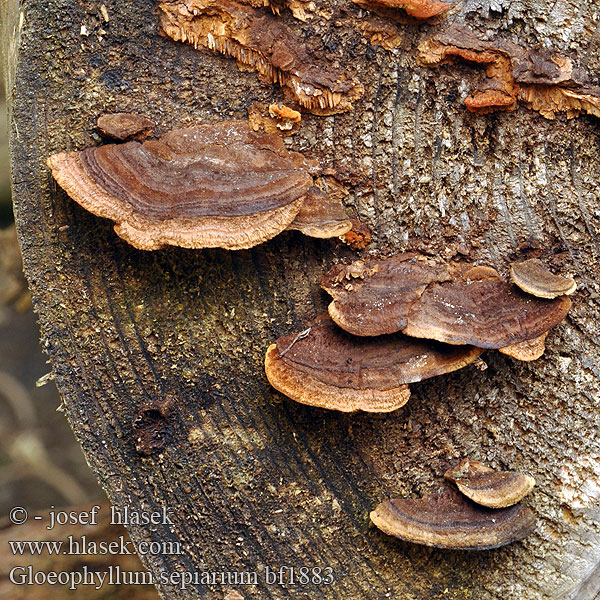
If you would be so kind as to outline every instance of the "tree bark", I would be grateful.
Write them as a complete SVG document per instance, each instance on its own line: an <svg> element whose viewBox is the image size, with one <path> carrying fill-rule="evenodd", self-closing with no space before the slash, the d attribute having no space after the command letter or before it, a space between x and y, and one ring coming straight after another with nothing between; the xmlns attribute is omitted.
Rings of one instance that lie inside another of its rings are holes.
<svg viewBox="0 0 600 600"><path fill-rule="evenodd" d="M244 117L252 102L283 101L281 89L237 68L234 61L158 36L156 3L145 0L106 0L108 23L92 0L30 0L4 4L3 26L18 42L19 52L10 54L11 142L15 211L26 272L40 320L43 346L50 358L66 414L87 459L115 506L151 510L169 507L174 525L130 526L132 540L181 541L182 555L144 555L143 562L156 575L178 571L258 573L258 585L157 585L164 598L220 598L234 588L246 598L401 599L466 598L481 600L593 599L600 588L600 454L599 219L597 199L600 186L598 121L591 117L547 120L523 107L512 113L468 114L460 97L474 71L460 64L430 71L415 65L416 48L420 40L451 23L468 24L482 37L502 33L522 45L546 44L594 74L599 70L598 4L572 0L465 0L438 24L400 26L402 46L392 52L367 44L357 26L365 16L351 3L301 24L285 11L280 18L355 72L367 90L352 112L329 117L303 115L302 128L288 145L336 169L348 182L347 206L372 228L374 240L367 251L388 253L416 247L448 258L457 253L507 274L508 262L523 254L521 245L539 243L544 258L577 278L579 289L566 322L551 331L545 356L529 365L489 351L486 371L470 368L413 386L407 406L389 415L341 415L297 405L270 389L263 372L263 352L276 337L300 330L328 304L319 287L320 275L336 260L358 257L334 241L315 241L290 231L250 251L188 250L137 251L116 237L109 223L84 212L55 185L45 165L48 154L98 143L92 128L99 113L110 111L143 111L158 123L160 131L205 121ZM447 552L410 545L385 536L369 524L368 512L387 496L424 494L436 488L445 469L465 456L532 474L538 483L528 501L540 520L536 533L521 543L490 552ZM333 584L267 584L264 570L283 567L333 567ZM165 448L146 457L136 452L136 438L151 419Z"/></svg>

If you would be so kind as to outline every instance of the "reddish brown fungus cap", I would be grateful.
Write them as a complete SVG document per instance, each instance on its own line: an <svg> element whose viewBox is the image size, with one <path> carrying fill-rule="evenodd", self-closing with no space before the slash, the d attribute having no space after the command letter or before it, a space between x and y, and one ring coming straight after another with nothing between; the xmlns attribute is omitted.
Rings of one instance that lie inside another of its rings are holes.
<svg viewBox="0 0 600 600"><path fill-rule="evenodd" d="M350 219L351 225L351 229L339 237L340 241L348 246L353 250L363 250L372 240L370 230L368 226L357 219Z"/></svg>
<svg viewBox="0 0 600 600"><path fill-rule="evenodd" d="M318 187L312 186L308 191L298 214L288 229L300 230L305 235L318 238L328 238L337 237L346 233L352 228L352 224L344 210L341 202L331 199Z"/></svg>
<svg viewBox="0 0 600 600"><path fill-rule="evenodd" d="M435 281L449 279L451 275L447 267L428 259L410 253L395 255L386 259L362 260L356 261L349 265L338 264L331 268L322 278L321 287L333 297L333 301L329 306L329 314L339 326L352 334L362 336L373 336L400 331L406 327L409 309L419 298L428 285Z"/></svg>
<svg viewBox="0 0 600 600"><path fill-rule="evenodd" d="M396 498L380 503L370 515L371 521L385 533L410 542L440 548L453 549L482 550L493 549L522 539L535 530L535 518L531 510L520 505L499 509L491 509L474 504L449 487L441 491L421 499Z"/></svg>
<svg viewBox="0 0 600 600"><path fill-rule="evenodd" d="M97 121L97 128L102 135L116 139L123 140L134 137L142 138L152 131L155 125L150 119L143 115L134 113L108 113L100 116Z"/></svg>
<svg viewBox="0 0 600 600"><path fill-rule="evenodd" d="M266 374L272 386L294 400L305 404L347 412L361 410L371 412L388 412L401 407L409 398L408 384L456 370L475 360L482 350L466 346L459 348L436 343L412 339L399 334L374 338L359 338L350 335L340 329L327 317L322 317L309 329L302 333L282 337L268 349L265 364Z"/></svg>
<svg viewBox="0 0 600 600"><path fill-rule="evenodd" d="M531 259L518 263L512 263L510 267L510 273L513 281L519 288L527 293L541 298L552 299L562 295L569 295L576 291L576 283L572 278L556 275L550 272L539 259Z"/></svg>
<svg viewBox="0 0 600 600"><path fill-rule="evenodd" d="M437 0L351 0L356 4L365 9L380 13L381 9L385 9L391 12L400 9L404 10L407 14L415 19L423 20L431 18L444 13L450 9L451 5L445 2ZM393 13L385 16L393 17Z"/></svg>
<svg viewBox="0 0 600 600"><path fill-rule="evenodd" d="M350 265L336 265L323 278L321 286L334 297L328 309L334 321L354 335L375 335L400 331L410 336L432 339L451 344L470 344L484 348L501 348L540 336L563 319L571 306L569 299L541 300L524 294L500 278L494 269L453 263L448 264L409 254L400 254L387 259L358 261Z"/></svg>
<svg viewBox="0 0 600 600"><path fill-rule="evenodd" d="M501 508L514 505L518 502L532 490L535 484L535 479L523 473L511 471L497 471L486 466L480 462L466 459L458 465L445 473L444 477L456 484L461 493L478 504L493 508Z"/></svg>
<svg viewBox="0 0 600 600"><path fill-rule="evenodd" d="M74 200L96 215L115 220L115 232L137 248L151 250L170 245L192 248L217 247L232 249L248 248L263 242L287 228L296 216L312 183L311 170L315 167L300 154L286 151L279 136L254 132L241 120L170 131L158 140L99 146L76 152L60 153L50 157L47 162L56 180Z"/></svg>

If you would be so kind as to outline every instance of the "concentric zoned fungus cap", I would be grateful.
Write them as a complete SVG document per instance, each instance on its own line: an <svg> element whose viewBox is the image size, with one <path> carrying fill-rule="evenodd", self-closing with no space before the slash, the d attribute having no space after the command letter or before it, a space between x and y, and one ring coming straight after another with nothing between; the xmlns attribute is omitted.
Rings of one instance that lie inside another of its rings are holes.
<svg viewBox="0 0 600 600"><path fill-rule="evenodd" d="M408 338L400 334L373 338L359 338L349 335L338 327L325 315L310 328L300 334L285 336L269 347L266 355L265 366L267 377L272 386L292 399L301 403L346 412L361 410L369 412L388 412L404 406L409 397L408 384L456 370L472 362L481 354L481 350L467 346L455 347Z"/></svg>
<svg viewBox="0 0 600 600"><path fill-rule="evenodd" d="M321 287L333 297L333 301L329 306L329 313L335 322L346 331L358 336L375 336L400 331L406 327L408 314L411 305L417 301L428 285L435 281L451 280L451 274L446 266L413 254L407 253L395 255L386 259L362 260L356 261L349 265L338 264L331 268L322 278Z"/></svg>
<svg viewBox="0 0 600 600"><path fill-rule="evenodd" d="M339 201L330 200L320 188L312 186L308 191L298 214L288 229L298 230L308 236L319 238L328 238L337 237L346 233L352 228L352 224Z"/></svg>
<svg viewBox="0 0 600 600"><path fill-rule="evenodd" d="M536 360L542 356L545 350L545 341L549 332L545 332L541 336L520 342L498 349L498 351L517 360L528 362Z"/></svg>
<svg viewBox="0 0 600 600"><path fill-rule="evenodd" d="M484 348L501 348L538 337L563 320L571 305L570 300L563 297L552 300L541 300L524 294L500 278L493 269L487 269L489 276L479 267L472 269L464 266L459 269L456 279L451 282L434 283L426 289L410 312L407 327L403 330L407 335L430 338L453 344L471 344Z"/></svg>
<svg viewBox="0 0 600 600"><path fill-rule="evenodd" d="M159 3L161 32L176 41L188 42L196 48L203 47L234 58L247 69L256 70L270 82L277 83L291 93L299 104L314 114L329 115L351 110L353 102L359 99L364 93L364 88L359 81L344 71L337 69L322 57L311 51L304 38L291 29L279 18L262 10L230 0L164 0Z"/></svg>
<svg viewBox="0 0 600 600"><path fill-rule="evenodd" d="M447 11L451 8L451 4L437 0L351 0L362 8L378 13L382 9L386 9L390 11L401 9L405 11L408 15L416 19L422 20L437 16ZM393 16L388 13L385 16Z"/></svg>
<svg viewBox="0 0 600 600"><path fill-rule="evenodd" d="M99 146L80 151L53 155L47 160L53 176L69 196L95 215L112 219L118 235L137 248L151 250L170 245L192 248L219 247L230 249L248 248L266 241L288 227L296 216L312 183L311 165L301 154L286 151L279 136L253 132L242 120L171 131L158 140Z"/></svg>
<svg viewBox="0 0 600 600"><path fill-rule="evenodd" d="M337 265L323 276L322 287L335 298L329 306L329 312L334 321L344 329L355 335L377 335L399 331L414 337L432 339L451 344L470 344L483 348L502 348L540 336L563 319L570 308L570 301L565 297L552 300L540 300L524 294L500 278L494 269L453 263L441 263L422 257L409 254L400 254L387 259L359 261L347 266Z"/></svg>
<svg viewBox="0 0 600 600"><path fill-rule="evenodd" d="M102 135L119 140L124 140L135 137L142 138L149 134L153 129L156 124L144 115L133 113L108 113L100 116L97 121L97 128Z"/></svg>
<svg viewBox="0 0 600 600"><path fill-rule="evenodd" d="M400 498L388 500L380 504L370 514L371 521L384 533L411 542L439 548L477 550L493 549L522 539L534 531L535 525L535 518L531 510L520 505L499 509L491 509L474 504L449 487L441 491L421 499Z"/></svg>
<svg viewBox="0 0 600 600"><path fill-rule="evenodd" d="M519 288L528 293L541 298L552 299L562 295L569 295L575 292L577 286L573 278L556 275L550 272L539 259L530 259L520 263L512 263L510 267L510 274L513 281Z"/></svg>
<svg viewBox="0 0 600 600"><path fill-rule="evenodd" d="M471 461L466 459L457 466L444 474L445 478L455 483L462 494L478 504L492 508L502 508L516 504L532 490L535 484L534 478L522 473L510 471L496 471L477 461Z"/></svg>

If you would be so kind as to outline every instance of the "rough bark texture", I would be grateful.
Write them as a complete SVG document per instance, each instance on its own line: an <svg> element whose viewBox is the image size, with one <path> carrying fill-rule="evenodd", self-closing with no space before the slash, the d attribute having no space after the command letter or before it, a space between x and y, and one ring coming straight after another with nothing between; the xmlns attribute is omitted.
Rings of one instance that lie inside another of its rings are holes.
<svg viewBox="0 0 600 600"><path fill-rule="evenodd" d="M322 272L336 260L353 254L334 242L313 241L291 231L251 251L136 251L116 237L109 223L87 214L55 186L45 165L48 154L94 144L93 126L98 115L111 110L145 112L165 129L200 122L244 117L251 102L283 101L282 91L237 68L234 61L158 37L156 5L148 0L106 0L108 23L92 0L27 0L2 21L3 27L20 32L20 53L12 65L12 153L15 208L27 277L67 416L89 462L114 504L142 508L171 507L175 526L131 527L133 540L182 540L184 555L143 557L152 571L258 571L259 586L236 587L247 598L548 600L592 600L600 587L600 451L599 216L597 192L600 186L598 121L590 117L550 121L527 109L481 116L468 113L463 104L474 68L457 65L431 70L415 66L416 44L445 23L469 24L481 36L503 31L522 44L546 43L594 74L600 67L599 5L585 0L464 0L440 25L399 25L402 46L393 52L367 45L356 25L368 16L353 5L330 6L334 16L300 23L284 11L281 18L332 57L353 68L367 90L353 112L331 117L304 115L301 130L288 144L347 175L351 192L346 204L372 227L374 242L367 250L388 252L417 247L450 256L457 250L506 274L509 261L526 255L518 245L534 240L551 263L576 277L580 287L566 322L552 331L545 356L529 365L495 353L487 353L488 370L471 368L416 385L408 405L391 415L344 415L296 405L270 389L263 374L263 352L278 336L299 330L329 302L318 286ZM445 470L464 456L532 474L538 483L528 501L540 520L536 533L521 543L488 553L446 552L409 545L387 537L369 524L368 511L391 494L427 494L439 483ZM332 566L336 581L331 585L265 585L264 569ZM182 591L163 584L159 590L165 598L222 598L231 586L198 586ZM162 453L138 454L135 441L145 430L151 443L164 445Z"/></svg>

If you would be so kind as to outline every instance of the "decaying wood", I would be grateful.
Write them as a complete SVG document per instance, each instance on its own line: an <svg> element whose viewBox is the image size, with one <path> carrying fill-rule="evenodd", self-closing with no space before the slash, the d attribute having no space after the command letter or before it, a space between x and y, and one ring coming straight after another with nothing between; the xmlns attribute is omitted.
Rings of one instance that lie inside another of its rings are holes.
<svg viewBox="0 0 600 600"><path fill-rule="evenodd" d="M393 52L369 46L360 29L362 15L355 5L319 2L313 18L303 23L284 10L279 18L325 58L350 66L366 90L351 112L328 117L306 115L289 145L335 170L350 192L343 203L370 228L373 241L362 253L414 250L491 265L506 277L509 263L538 255L554 272L573 275L579 285L568 318L549 334L545 356L528 364L489 352L486 371L473 367L414 386L407 406L390 415L339 415L292 403L269 387L261 363L270 341L304 328L328 303L319 289L320 276L336 259L353 260L358 254L337 242L309 240L292 231L249 251L163 249L156 252L137 251L115 237L110 224L85 212L56 187L45 165L48 155L92 145L95 117L103 112L143 112L158 124L157 133L206 121L245 117L252 103L284 102L282 91L237 68L234 60L159 37L157 5L147 0L105 0L106 20L95 1L28 0L2 4L13 11L1 24L20 38L19 55L11 54L12 151L15 209L26 272L40 319L43 346L50 357L67 416L89 462L115 505L173 510L174 526L130 527L133 540L181 540L185 554L143 557L152 572L199 571L258 572L258 585L235 588L245 598L401 599L468 598L480 600L592 600L600 587L599 437L600 285L598 209L600 130L593 116L547 121L531 110L478 116L463 109L467 86L457 86L456 73L416 66L417 44L448 25L469 25L477 35L507 35L530 48L542 42L594 74L600 68L599 6L573 0L467 0L435 25L400 26L401 42ZM368 513L384 498L432 493L445 470L466 455L496 468L529 472L539 483L526 501L538 518L537 531L522 542L483 554L423 549L387 537L369 524ZM332 566L335 579L333 585L266 585L265 569ZM150 453L136 451L138 414L168 405L162 425L164 446ZM230 589L202 584L182 590L164 583L159 590L165 598L222 598ZM473 68L455 65L467 81Z"/></svg>

